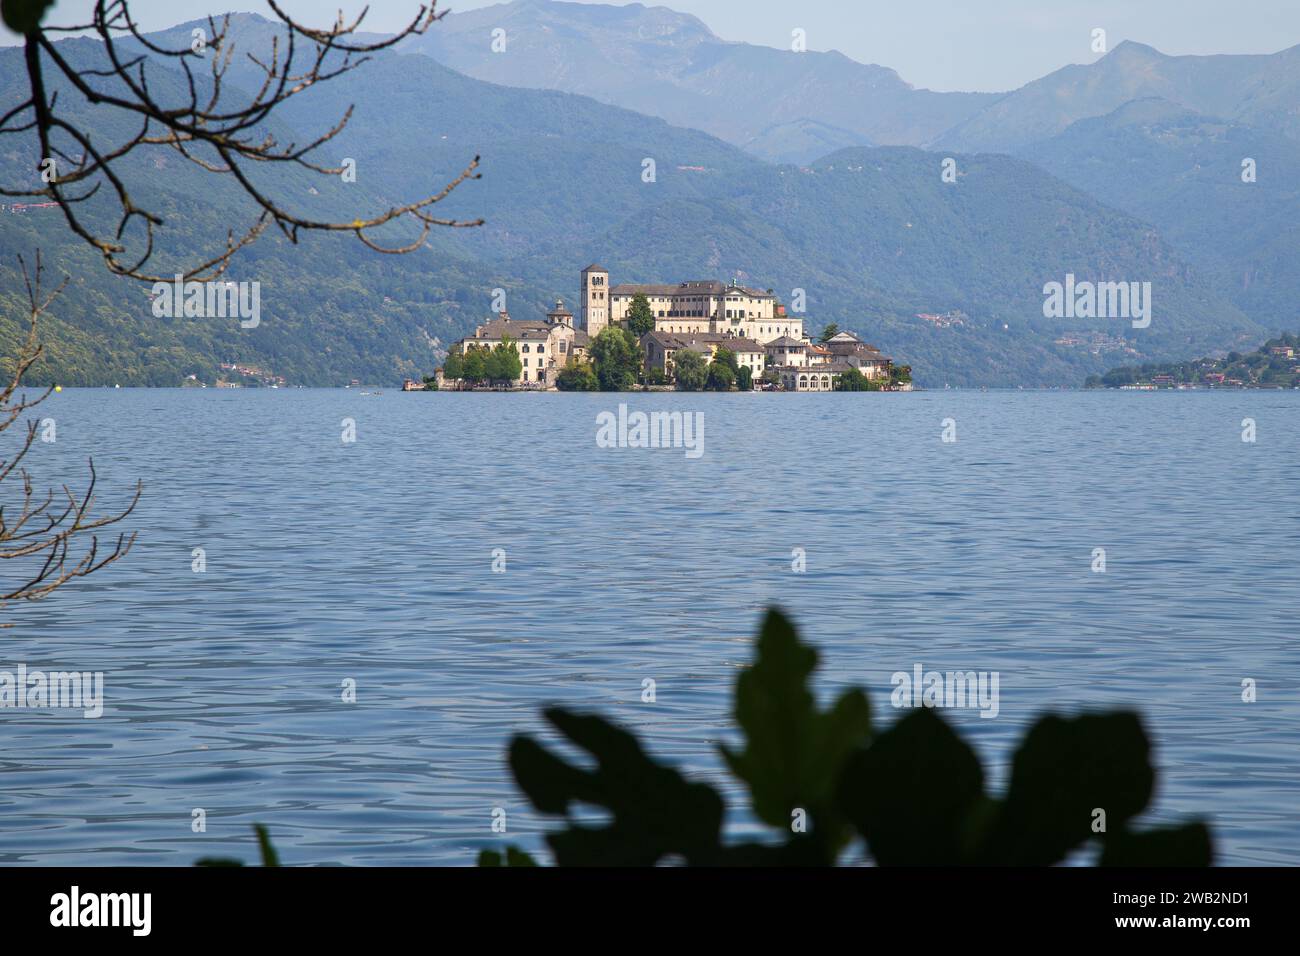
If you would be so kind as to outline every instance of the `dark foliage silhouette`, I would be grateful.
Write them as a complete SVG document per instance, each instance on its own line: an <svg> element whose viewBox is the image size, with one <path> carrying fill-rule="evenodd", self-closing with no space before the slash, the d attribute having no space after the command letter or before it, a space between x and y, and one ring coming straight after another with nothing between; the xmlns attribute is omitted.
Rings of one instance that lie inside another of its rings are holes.
<svg viewBox="0 0 1300 956"><path fill-rule="evenodd" d="M833 864L858 837L877 865L1048 865L1091 843L1098 845L1100 865L1209 865L1213 855L1209 829L1201 823L1137 832L1130 824L1149 804L1155 783L1148 740L1138 715L1128 712L1040 717L1016 749L1005 796L988 796L979 759L934 709L915 709L884 730L873 730L865 692L846 690L825 712L817 708L809 683L817 658L781 611L770 610L760 631L755 663L736 682L735 717L746 738L744 749L721 748L727 764L749 790L754 812L784 842L724 846L721 830L723 800L711 786L692 782L648 757L635 736L600 717L551 708L545 717L561 734L595 758L594 770L576 767L525 734L510 744L509 763L518 785L540 813L563 818L563 826L545 837L557 865L648 865L674 859L693 865ZM510 846L505 852L483 851L480 865L534 865L530 856ZM601 807L611 815L607 825L583 824L573 813L582 804Z"/></svg>

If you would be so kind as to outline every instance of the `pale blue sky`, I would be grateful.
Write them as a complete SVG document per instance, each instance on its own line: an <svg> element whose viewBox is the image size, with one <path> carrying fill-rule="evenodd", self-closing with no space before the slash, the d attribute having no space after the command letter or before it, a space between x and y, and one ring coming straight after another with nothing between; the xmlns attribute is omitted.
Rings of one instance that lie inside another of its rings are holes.
<svg viewBox="0 0 1300 956"><path fill-rule="evenodd" d="M963 89L992 91L1012 89L1067 64L1092 62L1097 57L1090 49L1092 29L1105 28L1110 47L1127 38L1146 43L1168 54L1269 53L1300 43L1300 4L1295 0L924 0L676 0L662 5L697 16L723 39L787 48L795 26L806 30L810 50L836 49L857 60L892 67L913 85L943 90ZM269 11L259 0L131 0L131 8L146 27L154 29L228 9ZM371 0L367 28L393 30L419 6L411 0ZM366 4L358 1L284 0L286 10L324 24L339 6L353 14ZM89 0L59 0L55 11L59 22L68 22L91 7ZM439 9L464 10L494 5L490 0L444 0Z"/></svg>

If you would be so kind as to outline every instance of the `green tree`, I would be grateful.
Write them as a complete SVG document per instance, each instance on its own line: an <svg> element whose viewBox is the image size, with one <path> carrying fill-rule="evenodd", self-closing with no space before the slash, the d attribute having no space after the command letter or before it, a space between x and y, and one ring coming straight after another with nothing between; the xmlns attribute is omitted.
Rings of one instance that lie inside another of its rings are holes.
<svg viewBox="0 0 1300 956"><path fill-rule="evenodd" d="M606 391L624 391L630 389L636 382L642 370L642 357L638 343L627 330L609 325L590 342L589 350L601 390Z"/></svg>
<svg viewBox="0 0 1300 956"><path fill-rule="evenodd" d="M719 347L715 352L713 356L713 363L728 366L734 375L738 370L738 364L734 351L724 347Z"/></svg>
<svg viewBox="0 0 1300 956"><path fill-rule="evenodd" d="M597 391L601 388L599 381L590 364L584 362L569 365L562 370L556 380L556 385L559 390L566 391Z"/></svg>
<svg viewBox="0 0 1300 956"><path fill-rule="evenodd" d="M870 382L857 368L849 368L839 374L835 381L834 390L839 391L861 391L870 390Z"/></svg>
<svg viewBox="0 0 1300 956"><path fill-rule="evenodd" d="M736 374L730 366L716 361L708 365L707 389L717 391L729 391L735 382Z"/></svg>
<svg viewBox="0 0 1300 956"><path fill-rule="evenodd" d="M829 323L823 329L819 341L824 344L841 331L836 323Z"/></svg>
<svg viewBox="0 0 1300 956"><path fill-rule="evenodd" d="M462 354L456 351L450 351L444 363L443 368L444 378L456 380L464 377L464 360Z"/></svg>
<svg viewBox="0 0 1300 956"><path fill-rule="evenodd" d="M638 340L646 334L655 330L655 319L653 311L647 298L644 294L638 293L633 297L626 320L628 330Z"/></svg>
<svg viewBox="0 0 1300 956"><path fill-rule="evenodd" d="M477 346L470 346L465 353L462 360L462 378L473 384L483 381L487 376L486 350Z"/></svg>
<svg viewBox="0 0 1300 956"><path fill-rule="evenodd" d="M889 371L889 377L892 384L910 383L912 380L912 369L910 365L903 365L895 366L891 365Z"/></svg>
<svg viewBox="0 0 1300 956"><path fill-rule="evenodd" d="M513 382L518 380L522 372L522 362L517 349L513 341L506 337L494 347L486 359L486 375L489 380L498 382L505 381Z"/></svg>
<svg viewBox="0 0 1300 956"><path fill-rule="evenodd" d="M704 387L708 373L703 357L698 353L688 349L680 349L674 353L674 376L677 390L686 391L699 391Z"/></svg>
<svg viewBox="0 0 1300 956"><path fill-rule="evenodd" d="M751 369L747 366L740 366L736 374L736 385L739 390L744 391L750 391L753 387L753 378Z"/></svg>

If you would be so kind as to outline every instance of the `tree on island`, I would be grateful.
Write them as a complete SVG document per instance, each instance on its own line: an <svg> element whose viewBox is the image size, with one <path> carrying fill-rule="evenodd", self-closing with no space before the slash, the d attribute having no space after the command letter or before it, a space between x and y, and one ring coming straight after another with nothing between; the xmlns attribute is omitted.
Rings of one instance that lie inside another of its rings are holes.
<svg viewBox="0 0 1300 956"><path fill-rule="evenodd" d="M487 376L487 350L478 346L469 346L462 357L462 378L471 384L481 383Z"/></svg>
<svg viewBox="0 0 1300 956"><path fill-rule="evenodd" d="M464 359L461 353L453 350L448 353L443 365L443 374L445 379L452 380L459 380L465 377L464 368Z"/></svg>
<svg viewBox="0 0 1300 956"><path fill-rule="evenodd" d="M912 380L912 369L910 365L896 365L889 368L889 376L891 384L899 384L910 383Z"/></svg>
<svg viewBox="0 0 1300 956"><path fill-rule="evenodd" d="M738 371L738 362L735 353L731 350L725 347L719 347L715 352L712 359L713 363L723 365L727 367L732 371L733 375Z"/></svg>
<svg viewBox="0 0 1300 956"><path fill-rule="evenodd" d="M521 358L513 341L504 336L502 341L495 346L485 358L485 374L487 379L493 382L502 382L513 383L519 380L523 368Z"/></svg>
<svg viewBox="0 0 1300 956"><path fill-rule="evenodd" d="M626 320L627 330L639 341L641 337L655 330L655 317L647 297L643 294L639 293L633 297Z"/></svg>
<svg viewBox="0 0 1300 956"><path fill-rule="evenodd" d="M562 370L556 380L556 387L562 391L600 391L600 383L592 367L588 362L570 364Z"/></svg>
<svg viewBox="0 0 1300 956"><path fill-rule="evenodd" d="M819 339L820 343L825 343L839 333L839 326L835 323L830 323L825 326L822 331Z"/></svg>
<svg viewBox="0 0 1300 956"><path fill-rule="evenodd" d="M642 360L640 348L636 340L628 330L613 326L607 326L590 342L589 351L601 391L627 391L635 385L642 371Z"/></svg>
<svg viewBox="0 0 1300 956"><path fill-rule="evenodd" d="M677 390L686 391L698 391L704 388L708 374L708 370L702 356L697 352L687 349L680 349L674 353L674 376Z"/></svg>
<svg viewBox="0 0 1300 956"><path fill-rule="evenodd" d="M849 368L839 374L835 381L834 391L857 391L880 390L880 385L867 378L857 368Z"/></svg>
<svg viewBox="0 0 1300 956"><path fill-rule="evenodd" d="M717 391L729 391L735 382L736 373L731 366L714 360L708 367L707 389Z"/></svg>
<svg viewBox="0 0 1300 956"><path fill-rule="evenodd" d="M747 366L740 366L736 373L736 385L739 390L744 391L749 391L753 389L753 378L751 369Z"/></svg>

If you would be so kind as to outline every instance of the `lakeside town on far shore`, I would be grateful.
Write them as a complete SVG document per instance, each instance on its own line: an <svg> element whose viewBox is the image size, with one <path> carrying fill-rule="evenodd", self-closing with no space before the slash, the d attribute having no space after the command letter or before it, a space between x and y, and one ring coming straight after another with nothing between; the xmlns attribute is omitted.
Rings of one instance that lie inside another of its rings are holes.
<svg viewBox="0 0 1300 956"><path fill-rule="evenodd" d="M1124 366L1110 370L1104 376L1090 376L1084 387L1148 391L1164 389L1300 389L1300 336L1288 333L1267 341L1252 353L1232 351L1220 358L1208 357L1186 362Z"/></svg>
<svg viewBox="0 0 1300 956"><path fill-rule="evenodd" d="M610 284L610 272L595 263L582 271L579 321L559 299L543 319L515 319L504 310L450 347L444 365L422 381L406 380L404 390L471 390L620 391L638 387L655 390L774 391L802 392L912 390L911 368L895 362L852 332L828 325L816 341L808 335L803 318L791 314L771 289L761 290L715 280L690 280L672 284Z"/></svg>

